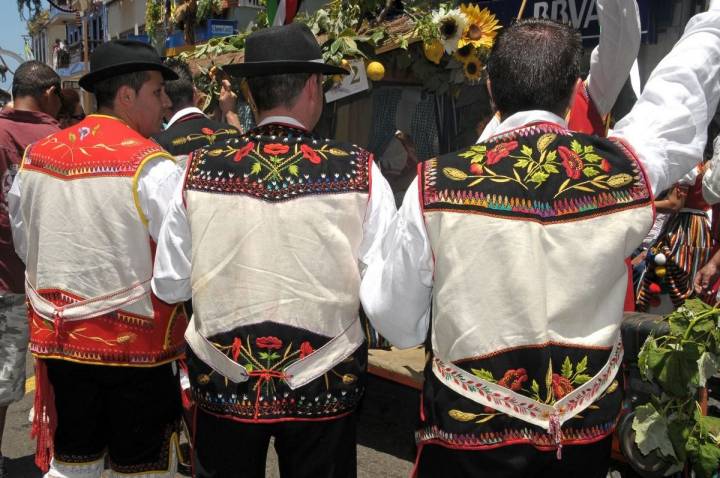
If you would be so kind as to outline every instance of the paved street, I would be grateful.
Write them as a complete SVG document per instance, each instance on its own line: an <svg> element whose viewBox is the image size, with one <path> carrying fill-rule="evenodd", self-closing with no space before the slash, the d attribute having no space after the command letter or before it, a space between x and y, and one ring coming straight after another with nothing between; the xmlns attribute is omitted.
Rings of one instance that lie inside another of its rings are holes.
<svg viewBox="0 0 720 478"><path fill-rule="evenodd" d="M358 435L358 477L363 478L385 477L390 478L405 478L409 476L414 456L414 444L412 436L418 409L418 399L417 392L405 387L371 376L367 395L360 411ZM34 441L29 440L30 426L28 415L33 403L34 392L30 391L22 401L11 406L8 415L3 442L2 451L9 459L8 466L9 478L39 478L43 475L34 465ZM267 478L275 478L279 477L275 455L271 452L268 459ZM32 367L28 364L28 377L32 376ZM34 382L30 380L29 386L34 390Z"/></svg>

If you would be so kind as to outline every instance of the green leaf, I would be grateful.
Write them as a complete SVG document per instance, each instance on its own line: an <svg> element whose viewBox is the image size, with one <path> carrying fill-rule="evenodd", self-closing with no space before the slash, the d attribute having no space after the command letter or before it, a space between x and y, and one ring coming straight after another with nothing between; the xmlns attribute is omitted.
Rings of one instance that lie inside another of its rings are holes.
<svg viewBox="0 0 720 478"><path fill-rule="evenodd" d="M546 160L548 162L555 162L555 161L557 157L557 151L555 150L553 150L547 153Z"/></svg>
<svg viewBox="0 0 720 478"><path fill-rule="evenodd" d="M589 375L585 374L577 374L573 382L577 385L581 385L591 380L593 378Z"/></svg>
<svg viewBox="0 0 720 478"><path fill-rule="evenodd" d="M271 360L276 360L280 358L280 355L278 353L274 352L268 357L270 361Z"/></svg>
<svg viewBox="0 0 720 478"><path fill-rule="evenodd" d="M533 150L531 147L527 145L523 145L521 149L521 153L524 155L528 156L532 156L533 152Z"/></svg>
<svg viewBox="0 0 720 478"><path fill-rule="evenodd" d="M709 443L705 443L700 446L696 458L692 461L692 465L697 477L700 478L711 478L716 476L720 462L720 448L717 444Z"/></svg>
<svg viewBox="0 0 720 478"><path fill-rule="evenodd" d="M532 381L531 388L533 392L537 395L539 395L539 385L537 381L533 379Z"/></svg>
<svg viewBox="0 0 720 478"><path fill-rule="evenodd" d="M576 366L576 373L580 374L587 370L587 366L588 360L587 356L584 356Z"/></svg>
<svg viewBox="0 0 720 478"><path fill-rule="evenodd" d="M583 174L587 177L591 177L596 176L600 173L593 167L588 166L583 169Z"/></svg>
<svg viewBox="0 0 720 478"><path fill-rule="evenodd" d="M656 450L658 451L660 455L677 459L671 442L669 438L667 423L664 417L659 414L652 404L646 404L636 408L635 412L636 414L633 420L632 427L636 434L635 441L643 455L647 455Z"/></svg>
<svg viewBox="0 0 720 478"><path fill-rule="evenodd" d="M485 369L479 369L471 368L471 370L472 374L484 380L491 382L495 382L495 380L491 372Z"/></svg>
<svg viewBox="0 0 720 478"><path fill-rule="evenodd" d="M674 450L679 462L683 463L687 460L686 444L690 435L691 429L690 429L687 416L681 416L671 420L668 424L668 434Z"/></svg>
<svg viewBox="0 0 720 478"><path fill-rule="evenodd" d="M586 160L594 163L601 162L603 158L600 156L594 153L584 154L583 158Z"/></svg>
<svg viewBox="0 0 720 478"><path fill-rule="evenodd" d="M566 356L561 368L561 372L562 376L569 379L572 377L573 373L573 368L572 363L570 360L569 356Z"/></svg>
<svg viewBox="0 0 720 478"><path fill-rule="evenodd" d="M298 176L299 174L299 169L297 165L295 164L288 166L288 173L294 176Z"/></svg>
<svg viewBox="0 0 720 478"><path fill-rule="evenodd" d="M716 435L720 434L720 418L712 416L706 415L702 415L698 412L696 412L695 417L703 432L707 434Z"/></svg>
<svg viewBox="0 0 720 478"><path fill-rule="evenodd" d="M589 145L585 146L583 152L586 154L595 152L594 151L594 149L592 145Z"/></svg>
<svg viewBox="0 0 720 478"><path fill-rule="evenodd" d="M543 165L543 169L548 173L559 173L559 171L557 167L553 164L547 163Z"/></svg>
<svg viewBox="0 0 720 478"><path fill-rule="evenodd" d="M700 387L704 387L708 379L717 373L720 367L717 357L705 351L697 361L698 367L698 381L697 385Z"/></svg>
<svg viewBox="0 0 720 478"><path fill-rule="evenodd" d="M255 175L260 173L262 169L262 166L260 162L258 161L256 161L251 168L251 174Z"/></svg>
<svg viewBox="0 0 720 478"><path fill-rule="evenodd" d="M549 176L548 174L542 171L538 171L533 174L529 180L531 182L537 183L539 187L544 181L545 182Z"/></svg>
<svg viewBox="0 0 720 478"><path fill-rule="evenodd" d="M248 372L252 372L254 368L253 364L249 363L248 363L244 365L244 367Z"/></svg>
<svg viewBox="0 0 720 478"><path fill-rule="evenodd" d="M573 140L571 143L571 147L572 151L578 154L580 154L583 152L583 148L581 144L576 140Z"/></svg>
<svg viewBox="0 0 720 478"><path fill-rule="evenodd" d="M516 161L513 167L516 168L522 168L527 167L530 162L530 160L526 159L520 159Z"/></svg>
<svg viewBox="0 0 720 478"><path fill-rule="evenodd" d="M260 359L264 360L268 360L269 358L269 354L266 352L259 352L259 355Z"/></svg>
<svg viewBox="0 0 720 478"><path fill-rule="evenodd" d="M487 149L487 146L483 145L474 145L476 146L471 146L470 150L479 153L486 153Z"/></svg>

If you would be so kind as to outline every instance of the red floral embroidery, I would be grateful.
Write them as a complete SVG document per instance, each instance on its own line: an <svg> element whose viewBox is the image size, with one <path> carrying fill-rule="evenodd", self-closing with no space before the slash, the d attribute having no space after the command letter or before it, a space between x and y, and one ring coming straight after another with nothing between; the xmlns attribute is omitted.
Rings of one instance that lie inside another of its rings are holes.
<svg viewBox="0 0 720 478"><path fill-rule="evenodd" d="M237 151L234 157L234 161L237 162L241 161L245 156L246 156L254 149L255 145L253 142L248 142L248 143Z"/></svg>
<svg viewBox="0 0 720 478"><path fill-rule="evenodd" d="M584 164L582 160L578 154L564 146L561 146L557 148L559 154L562 159L562 163L566 171L567 176L573 179L580 179Z"/></svg>
<svg viewBox="0 0 720 478"><path fill-rule="evenodd" d="M278 144L277 142L272 144L268 144L263 147L264 153L271 155L282 155L288 153L289 149L289 145Z"/></svg>
<svg viewBox="0 0 720 478"><path fill-rule="evenodd" d="M314 164L320 164L321 158L314 149L304 144L302 144L300 149L303 154L303 158L308 160Z"/></svg>
<svg viewBox="0 0 720 478"><path fill-rule="evenodd" d="M569 379L565 377L558 374L552 374L552 387L554 396L557 401L562 398L574 390L573 386Z"/></svg>
<svg viewBox="0 0 720 478"><path fill-rule="evenodd" d="M311 344L307 341L304 341L300 346L300 359L302 359L313 352L314 350Z"/></svg>
<svg viewBox="0 0 720 478"><path fill-rule="evenodd" d="M234 338L231 349L232 353L232 356L233 360L237 361L239 355L242 348L242 343L240 339L238 338Z"/></svg>
<svg viewBox="0 0 720 478"><path fill-rule="evenodd" d="M479 163L474 163L470 165L470 172L476 175L479 175L483 173L483 166Z"/></svg>
<svg viewBox="0 0 720 478"><path fill-rule="evenodd" d="M528 380L527 369L521 368L519 369L506 371L503 377L498 381L498 385L508 388L514 391L518 391L522 389L522 384Z"/></svg>
<svg viewBox="0 0 720 478"><path fill-rule="evenodd" d="M204 126L201 130L202 133L206 135L210 135L214 134L214 131L212 129L205 127Z"/></svg>
<svg viewBox="0 0 720 478"><path fill-rule="evenodd" d="M280 349L283 345L282 341L278 338L273 336L266 337L258 337L255 342L258 348L274 350L272 349Z"/></svg>
<svg viewBox="0 0 720 478"><path fill-rule="evenodd" d="M502 143L497 145L487 152L486 157L486 164L491 165L495 164L504 158L508 156L512 151L518 147L519 143L516 141L511 141L506 143Z"/></svg>
<svg viewBox="0 0 720 478"><path fill-rule="evenodd" d="M610 172L611 168L611 166L609 162L605 159L603 159L600 164L601 169L605 172L607 173Z"/></svg>

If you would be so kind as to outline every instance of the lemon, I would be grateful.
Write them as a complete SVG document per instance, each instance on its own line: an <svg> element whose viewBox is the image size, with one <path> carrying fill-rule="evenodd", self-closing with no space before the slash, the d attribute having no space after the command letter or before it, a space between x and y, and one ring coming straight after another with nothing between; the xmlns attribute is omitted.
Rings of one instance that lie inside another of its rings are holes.
<svg viewBox="0 0 720 478"><path fill-rule="evenodd" d="M385 74L385 68L380 62L374 61L368 64L366 68L367 76L373 81L381 81Z"/></svg>
<svg viewBox="0 0 720 478"><path fill-rule="evenodd" d="M340 65L344 69L349 71L351 68L349 61L345 59L342 59Z"/></svg>
<svg viewBox="0 0 720 478"><path fill-rule="evenodd" d="M341 83L343 79L343 75L337 74L331 77L333 84L337 84Z"/></svg>
<svg viewBox="0 0 720 478"><path fill-rule="evenodd" d="M438 40L434 40L429 43L424 43L423 48L425 56L428 60L438 65L444 53L444 47L442 43Z"/></svg>

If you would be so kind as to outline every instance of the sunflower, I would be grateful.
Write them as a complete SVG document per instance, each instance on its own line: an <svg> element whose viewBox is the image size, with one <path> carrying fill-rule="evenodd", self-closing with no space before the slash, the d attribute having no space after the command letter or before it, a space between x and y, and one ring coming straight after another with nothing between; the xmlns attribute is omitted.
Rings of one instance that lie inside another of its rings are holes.
<svg viewBox="0 0 720 478"><path fill-rule="evenodd" d="M449 54L453 53L458 47L458 42L466 28L468 22L464 14L458 9L454 9L446 10L443 8L434 13L432 19L433 23L437 25L440 33L440 39L443 44L445 51Z"/></svg>
<svg viewBox="0 0 720 478"><path fill-rule="evenodd" d="M471 56L464 64L463 69L465 76L467 80L473 82L478 80L482 77L483 65L477 57Z"/></svg>
<svg viewBox="0 0 720 478"><path fill-rule="evenodd" d="M467 20L467 25L463 32L462 36L459 40L459 48L471 43L475 48L490 48L493 46L497 32L501 27L496 17L486 8L481 9L476 5L463 5L459 8Z"/></svg>
<svg viewBox="0 0 720 478"><path fill-rule="evenodd" d="M473 53L474 53L474 46L471 44L466 44L466 45L457 49L453 56L458 61L464 64L465 63L475 57Z"/></svg>

